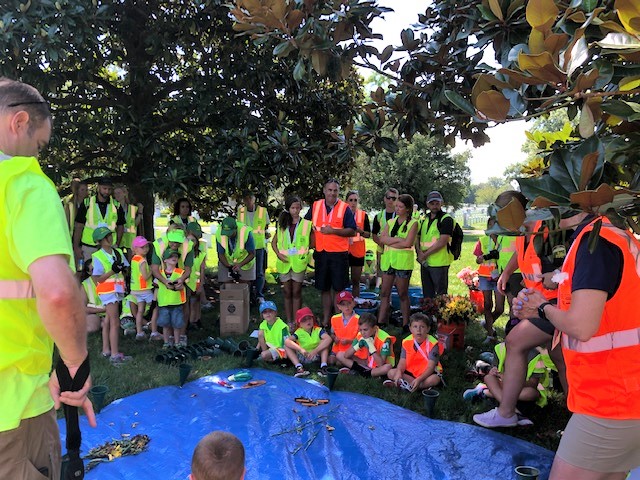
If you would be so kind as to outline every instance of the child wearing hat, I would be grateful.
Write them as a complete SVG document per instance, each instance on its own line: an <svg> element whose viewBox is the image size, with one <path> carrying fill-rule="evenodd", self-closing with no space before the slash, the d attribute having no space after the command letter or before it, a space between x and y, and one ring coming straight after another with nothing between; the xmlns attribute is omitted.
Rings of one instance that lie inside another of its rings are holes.
<svg viewBox="0 0 640 480"><path fill-rule="evenodd" d="M355 302L351 291L343 291L336 294L335 302L341 313L332 316L331 320L331 324L333 344L328 363L335 364L336 360L338 354L346 352L352 344L358 333L358 321L360 317L357 313L354 313Z"/></svg>
<svg viewBox="0 0 640 480"><path fill-rule="evenodd" d="M285 340L285 350L289 359L295 366L296 370L295 377L302 377L311 374L302 365L320 360L321 364L318 374L326 377L328 356L332 341L331 336L322 328L316 325L315 316L309 307L303 307L296 312L296 324L298 328L290 337Z"/></svg>
<svg viewBox="0 0 640 480"><path fill-rule="evenodd" d="M198 330L203 328L201 321L201 307L204 294L203 282L205 275L207 245L205 241L201 240L203 235L200 225L196 222L189 222L186 227L187 239L193 243L193 264L190 275L186 283L187 287L187 300L189 303L189 329Z"/></svg>
<svg viewBox="0 0 640 480"><path fill-rule="evenodd" d="M179 254L177 250L167 249L163 254L163 267L160 271L160 276L158 284L157 300L158 304L158 314L157 325L163 328L164 343L163 348L169 348L173 346L171 342L171 337L173 337L178 345L187 346L187 338L184 332L184 325L183 305L186 301L186 293L184 285L178 281L184 272L181 268L178 268Z"/></svg>
<svg viewBox="0 0 640 480"><path fill-rule="evenodd" d="M258 345L261 351L261 357L263 361L272 362L286 358L286 352L284 346L286 340L290 334L288 325L277 315L277 309L276 304L272 301L265 301L260 304L259 310L263 318L259 327L258 338Z"/></svg>
<svg viewBox="0 0 640 480"><path fill-rule="evenodd" d="M143 331L143 318L146 308L153 300L153 283L152 274L146 258L149 251L149 242L144 236L138 236L133 239L132 244L133 256L131 260L131 273L130 288L131 294L136 298L137 308L135 318L136 340L143 340L147 337Z"/></svg>
<svg viewBox="0 0 640 480"><path fill-rule="evenodd" d="M371 250L366 250L365 256L362 276L361 281L366 284L368 288L374 288L375 286L377 275L376 257L375 253Z"/></svg>
<svg viewBox="0 0 640 480"><path fill-rule="evenodd" d="M365 313L358 319L358 332L350 347L345 351L339 352L337 356L338 361L353 372L366 377L379 377L387 374L395 364L395 357L393 351L393 345L396 339L377 326L377 318L369 313ZM341 372L345 373L341 368Z"/></svg>
<svg viewBox="0 0 640 480"><path fill-rule="evenodd" d="M100 299L106 310L102 331L102 356L110 358L111 364L119 364L131 359L118 351L120 323L119 319L120 303L124 297L125 291L125 282L123 272L128 264L123 252L113 246L113 236L111 230L105 226L99 226L92 234L93 241L98 245L99 250L92 254L93 271L92 276L96 284L96 289Z"/></svg>

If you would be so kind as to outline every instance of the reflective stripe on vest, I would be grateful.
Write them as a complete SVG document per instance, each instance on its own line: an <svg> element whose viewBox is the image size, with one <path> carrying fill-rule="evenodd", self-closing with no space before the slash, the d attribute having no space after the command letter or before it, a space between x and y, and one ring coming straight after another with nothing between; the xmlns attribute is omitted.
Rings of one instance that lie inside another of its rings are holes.
<svg viewBox="0 0 640 480"><path fill-rule="evenodd" d="M497 269L496 261L492 259L483 261L483 263L478 266L478 275L482 277L487 277L492 278L492 272ZM490 251L494 249L499 250L500 245L489 236L484 235L480 239L481 247L483 254L487 254ZM491 248L490 242L494 243L493 244L493 248Z"/></svg>
<svg viewBox="0 0 640 480"><path fill-rule="evenodd" d="M380 263L383 273L391 268L399 270L412 270L415 263L415 255L413 246L398 248L393 246L385 245L383 254L382 254ZM408 218L405 225L399 227L397 233L397 238L406 239L414 225L419 222L412 218ZM398 220L398 217L395 217L388 221L387 228L389 236Z"/></svg>
<svg viewBox="0 0 640 480"><path fill-rule="evenodd" d="M35 295L32 284L30 280L0 280L0 299L10 300L11 299L16 299L35 298Z"/></svg>
<svg viewBox="0 0 640 480"><path fill-rule="evenodd" d="M256 249L265 248L265 238L267 218L267 211L265 207L256 205L254 211L253 220L250 225L247 220L248 214L246 206L242 206L238 208L238 220L251 228Z"/></svg>
<svg viewBox="0 0 640 480"><path fill-rule="evenodd" d="M424 251L434 245L439 239L441 235L438 226L441 221L448 217L453 218L448 214L444 214L440 219L436 218L429 224L430 217L427 217L422 223L419 235L420 241L419 240L420 249ZM447 266L451 264L453 260L453 255L449 252L447 244L441 249L427 257L426 264L433 267L443 266ZM449 245L451 241L449 238Z"/></svg>
<svg viewBox="0 0 640 480"><path fill-rule="evenodd" d="M123 293L125 289L125 281L122 272L115 274L103 281L97 284L96 288L97 294L108 294L116 292L118 287L120 287ZM98 260L102 265L105 273L111 269L114 259L101 249L92 254L95 266L95 260ZM118 250L118 253L124 258L122 252Z"/></svg>
<svg viewBox="0 0 640 480"><path fill-rule="evenodd" d="M235 247L233 252L229 252L229 237L221 235L221 228L218 229L216 233L216 238L225 251L225 257L228 263L232 265L241 263L250 254L245 249L249 234L252 230L241 222L237 222L237 230ZM252 260L241 267L242 270L250 270L255 263L255 256Z"/></svg>
<svg viewBox="0 0 640 480"><path fill-rule="evenodd" d="M366 249L365 242L365 238L359 233L357 231L355 237L348 237L349 245L349 252L353 257L363 258L365 254ZM357 209L354 216L356 224L359 229L364 231L366 212L360 209Z"/></svg>
<svg viewBox="0 0 640 480"><path fill-rule="evenodd" d="M423 352L416 351L416 342L412 334L410 335L402 341L402 346L405 351L406 370L412 373L412 375L419 376L425 371L428 366L428 359L430 351L434 348L438 348L441 355L442 353L441 345L433 336L428 335L424 342L417 347ZM438 362L434 373L443 373L443 368L440 362Z"/></svg>
<svg viewBox="0 0 640 480"><path fill-rule="evenodd" d="M117 225L118 211L119 203L111 198L110 199L103 217L96 200L96 196L92 196L85 200L85 204L87 211L86 220L82 234L81 242L87 245L96 245L92 237L93 231L100 225L105 225L113 232L115 232Z"/></svg>
<svg viewBox="0 0 640 480"><path fill-rule="evenodd" d="M349 208L345 202L338 200L329 214L327 214L325 200L317 200L312 207L312 219L315 230L316 251L339 252L348 252L349 248L349 238L333 234L324 234L319 230L324 226L330 226L336 229L340 229L344 228L344 218L347 207Z"/></svg>
<svg viewBox="0 0 640 480"><path fill-rule="evenodd" d="M583 342L562 334L562 347L581 353L596 353L619 348L623 348L640 345L640 327L622 331L617 331L595 337Z"/></svg>
<svg viewBox="0 0 640 480"><path fill-rule="evenodd" d="M137 231L136 224L137 206L130 204L125 212L125 230L124 228L125 233L135 234Z"/></svg>

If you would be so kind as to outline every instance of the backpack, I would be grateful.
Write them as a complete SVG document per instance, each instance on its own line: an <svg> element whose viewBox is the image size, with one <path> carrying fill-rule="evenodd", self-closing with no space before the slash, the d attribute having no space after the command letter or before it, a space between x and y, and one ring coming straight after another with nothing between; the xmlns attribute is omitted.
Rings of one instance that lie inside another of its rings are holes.
<svg viewBox="0 0 640 480"><path fill-rule="evenodd" d="M463 231L459 224L449 215L447 214L441 218L438 223L439 228L440 221L447 216L451 217L453 221L454 225L450 243L447 246L448 251L453 255L453 259L456 260L460 259L464 236Z"/></svg>

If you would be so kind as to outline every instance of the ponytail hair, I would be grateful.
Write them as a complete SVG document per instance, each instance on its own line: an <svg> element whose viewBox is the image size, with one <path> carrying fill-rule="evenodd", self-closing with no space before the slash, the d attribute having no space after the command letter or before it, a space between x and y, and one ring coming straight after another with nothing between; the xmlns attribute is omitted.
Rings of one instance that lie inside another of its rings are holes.
<svg viewBox="0 0 640 480"><path fill-rule="evenodd" d="M280 214L278 220L278 227L283 230L285 230L291 226L293 222L292 217L289 211L290 208L293 203L302 203L300 198L296 196L288 196L285 201L285 208Z"/></svg>

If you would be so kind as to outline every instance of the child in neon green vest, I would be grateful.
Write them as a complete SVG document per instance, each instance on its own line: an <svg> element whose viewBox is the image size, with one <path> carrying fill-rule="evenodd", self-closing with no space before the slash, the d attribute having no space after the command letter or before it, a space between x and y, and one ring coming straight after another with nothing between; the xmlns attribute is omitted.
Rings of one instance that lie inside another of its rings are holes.
<svg viewBox="0 0 640 480"><path fill-rule="evenodd" d="M183 270L177 267L179 259L179 253L175 250L167 249L163 255L163 268L160 273L157 296L158 306L158 314L157 325L163 328L164 344L163 348L168 348L172 346L170 337L175 338L175 343L182 346L186 346L187 342L187 338L184 334L185 330L185 325L182 305L186 302L186 298L185 285L177 282L183 273Z"/></svg>
<svg viewBox="0 0 640 480"><path fill-rule="evenodd" d="M261 351L261 357L263 361L271 362L286 358L286 352L284 348L284 343L290 334L288 325L277 315L277 309L276 304L272 301L265 301L260 304L259 309L263 319L259 327L258 338L259 347Z"/></svg>
<svg viewBox="0 0 640 480"><path fill-rule="evenodd" d="M296 367L295 377L307 376L311 373L302 366L314 361L321 360L319 375L326 376L327 362L332 341L331 336L322 328L316 325L315 320L315 316L309 307L304 307L296 312L296 323L298 327L290 337L286 339L284 344L287 357Z"/></svg>

